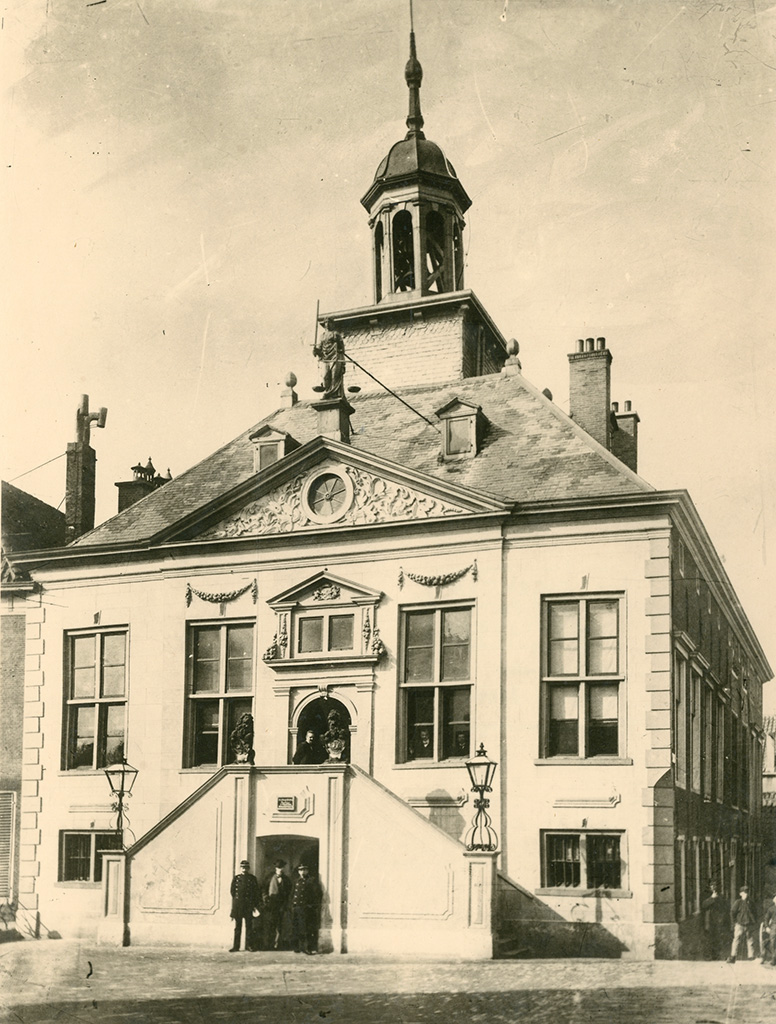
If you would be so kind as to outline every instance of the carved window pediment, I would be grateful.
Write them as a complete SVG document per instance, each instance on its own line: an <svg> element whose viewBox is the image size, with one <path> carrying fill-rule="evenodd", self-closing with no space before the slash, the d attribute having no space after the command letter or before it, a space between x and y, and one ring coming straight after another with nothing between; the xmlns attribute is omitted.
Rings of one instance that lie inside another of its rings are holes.
<svg viewBox="0 0 776 1024"><path fill-rule="evenodd" d="M277 617L277 627L272 643L264 655L264 660L274 668L300 667L308 663L315 669L323 662L336 664L375 661L385 652L376 624L376 608L383 594L326 572L321 572L267 600Z"/></svg>

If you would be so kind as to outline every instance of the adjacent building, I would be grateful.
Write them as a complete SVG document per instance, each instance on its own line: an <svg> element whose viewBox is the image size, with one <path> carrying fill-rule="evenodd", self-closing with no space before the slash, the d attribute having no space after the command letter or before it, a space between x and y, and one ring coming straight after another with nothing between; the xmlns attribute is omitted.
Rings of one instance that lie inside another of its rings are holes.
<svg viewBox="0 0 776 1024"><path fill-rule="evenodd" d="M7 929L15 921L19 895L19 869L18 860L22 775L25 660L28 653L37 656L41 633L42 603L41 591L27 573L13 566L13 556L18 551L62 546L65 541L65 514L3 480L0 513L1 538L0 563L0 918Z"/></svg>
<svg viewBox="0 0 776 1024"><path fill-rule="evenodd" d="M569 416L523 376L517 342L506 340L464 278L461 232L471 202L449 159L424 135L414 37L406 74L410 100L407 135L388 151L363 199L372 231L373 303L321 316L321 383L312 402L299 399L290 373L278 410L177 478L125 501L119 514L66 546L17 558L42 594L40 641L26 671L20 887L25 905L58 932L118 942L228 942L229 881L244 856L261 876L279 855L293 868L304 859L323 882L321 947L336 952L437 952L452 955L608 955L644 958L692 955L698 945L700 900L713 877L731 894L743 880L760 887L762 687L772 671L687 492L656 490L638 474L638 414L611 400L611 351L603 337L571 341ZM466 849L474 802L466 767L481 742L498 764L489 804L498 850ZM120 831L103 769L126 758L138 772ZM294 765L293 754L310 731L323 763Z"/></svg>

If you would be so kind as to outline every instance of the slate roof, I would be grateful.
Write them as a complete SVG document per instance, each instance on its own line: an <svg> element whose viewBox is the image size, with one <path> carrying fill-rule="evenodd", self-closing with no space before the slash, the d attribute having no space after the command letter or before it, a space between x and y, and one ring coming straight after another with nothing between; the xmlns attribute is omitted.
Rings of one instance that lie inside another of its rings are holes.
<svg viewBox="0 0 776 1024"><path fill-rule="evenodd" d="M7 553L60 546L64 543L66 533L65 526L65 514L30 494L2 480L2 494L1 529L3 550Z"/></svg>
<svg viewBox="0 0 776 1024"><path fill-rule="evenodd" d="M443 481L447 480L497 498L520 502L622 495L654 490L605 449L519 374L494 374L430 386L402 389L396 393L434 423L434 412L456 398L480 406L488 424L476 458L442 462L440 433L387 392L367 393L348 398L356 411L351 418L351 446ZM253 446L248 436L265 424L290 434L301 445L317 437L317 413L310 402L299 402L293 407L278 410L190 469L74 542L76 546L144 541L254 476Z"/></svg>

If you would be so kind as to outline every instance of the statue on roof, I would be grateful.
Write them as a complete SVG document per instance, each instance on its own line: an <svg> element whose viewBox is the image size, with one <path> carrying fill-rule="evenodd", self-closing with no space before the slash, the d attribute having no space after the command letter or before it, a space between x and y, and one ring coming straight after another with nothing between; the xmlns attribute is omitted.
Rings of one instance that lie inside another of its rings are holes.
<svg viewBox="0 0 776 1024"><path fill-rule="evenodd" d="M344 398L345 349L341 334L337 331L333 320L328 319L323 322L324 331L322 337L314 343L313 353L319 360L321 364L321 383L313 388L314 392L323 393L323 399L335 399Z"/></svg>

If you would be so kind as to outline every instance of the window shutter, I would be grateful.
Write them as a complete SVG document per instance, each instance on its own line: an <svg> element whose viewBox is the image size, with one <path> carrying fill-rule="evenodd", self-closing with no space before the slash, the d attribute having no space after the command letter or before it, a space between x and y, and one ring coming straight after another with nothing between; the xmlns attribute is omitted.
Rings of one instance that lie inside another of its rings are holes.
<svg viewBox="0 0 776 1024"><path fill-rule="evenodd" d="M7 900L12 899L15 812L16 794L11 791L0 792L0 899Z"/></svg>

